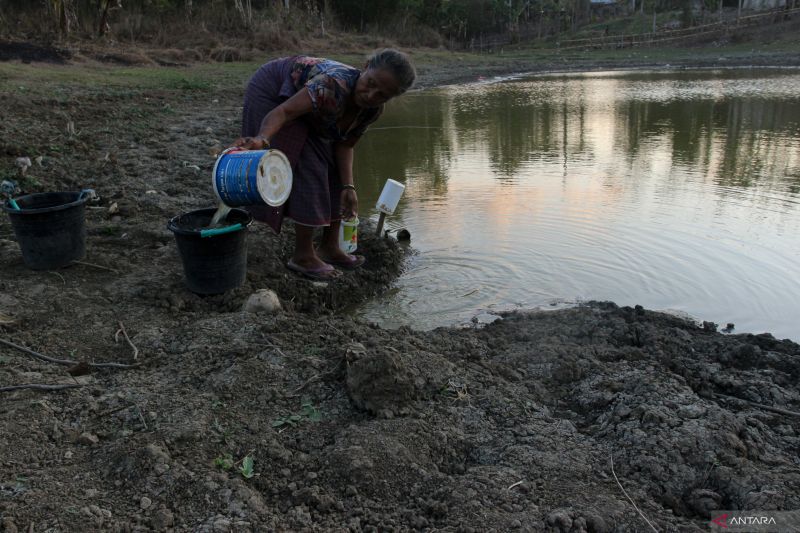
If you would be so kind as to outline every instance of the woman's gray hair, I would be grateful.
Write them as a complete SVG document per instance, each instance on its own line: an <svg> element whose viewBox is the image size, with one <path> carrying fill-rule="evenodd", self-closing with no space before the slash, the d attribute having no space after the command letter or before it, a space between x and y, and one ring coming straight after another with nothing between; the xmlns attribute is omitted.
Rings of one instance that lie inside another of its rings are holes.
<svg viewBox="0 0 800 533"><path fill-rule="evenodd" d="M392 73L398 83L400 95L408 90L414 83L416 76L416 71L408 56L404 53L394 49L388 48L376 51L367 59L367 68L378 69L384 69Z"/></svg>

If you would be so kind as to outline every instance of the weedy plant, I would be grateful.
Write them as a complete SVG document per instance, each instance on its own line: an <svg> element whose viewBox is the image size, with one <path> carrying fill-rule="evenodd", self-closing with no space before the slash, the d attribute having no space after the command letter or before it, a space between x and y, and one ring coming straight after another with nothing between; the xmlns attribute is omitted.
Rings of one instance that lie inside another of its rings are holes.
<svg viewBox="0 0 800 533"><path fill-rule="evenodd" d="M239 461L234 461L233 456L228 452L214 458L214 465L222 470L229 471L238 465L238 471L245 479L249 479L255 476L254 465L254 459L250 453L249 453Z"/></svg>
<svg viewBox="0 0 800 533"><path fill-rule="evenodd" d="M322 414L313 404L309 397L303 397L301 400L301 411L298 413L294 413L277 418L272 423L272 427L276 428L283 427L293 427L305 420L312 422L318 422L322 420Z"/></svg>
<svg viewBox="0 0 800 533"><path fill-rule="evenodd" d="M453 403L463 401L470 404L470 394L467 388L467 385L450 378L447 383L440 389L440 393L444 396L450 399Z"/></svg>
<svg viewBox="0 0 800 533"><path fill-rule="evenodd" d="M232 431L229 429L224 427L219 421L217 417L214 418L213 429L218 436L221 442L228 444L231 439L232 435Z"/></svg>
<svg viewBox="0 0 800 533"><path fill-rule="evenodd" d="M227 471L232 469L235 463L231 454L225 452L225 454L218 456L214 459L214 465L217 467Z"/></svg>

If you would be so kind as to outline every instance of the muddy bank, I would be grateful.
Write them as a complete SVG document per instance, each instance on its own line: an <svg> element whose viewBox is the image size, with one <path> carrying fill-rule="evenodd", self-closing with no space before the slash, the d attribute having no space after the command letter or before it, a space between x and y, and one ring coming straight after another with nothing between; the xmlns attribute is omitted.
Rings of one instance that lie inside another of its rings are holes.
<svg viewBox="0 0 800 533"><path fill-rule="evenodd" d="M45 362L7 344L0 345L0 387L30 384L78 386L60 391L18 390L0 392L0 526L5 531L242 531L286 530L637 531L649 529L645 518L664 531L706 530L717 509L782 510L800 507L798 345L766 335L727 335L666 315L601 302L561 311L512 314L482 329L386 330L342 316L341 309L387 288L402 271L406 249L394 240L376 239L366 227L361 233L366 266L328 285L298 277L285 268L292 240L291 225L280 236L257 224L250 233L247 281L243 287L221 296L201 297L186 291L175 241L165 225L172 215L213 205L209 180L214 150L237 135L242 79L203 84L186 76L121 85L118 76L94 83L65 84L32 76L3 86L8 103L0 145L6 177L16 177L23 192L94 188L101 197L87 211L87 255L81 263L51 272L26 270L7 217L0 218L0 339L51 356L86 363L117 362L136 366L124 369ZM256 312L242 311L249 296L259 290L274 290L281 308ZM22 155L34 162L24 175L17 175L12 160Z"/></svg>
<svg viewBox="0 0 800 533"><path fill-rule="evenodd" d="M762 405L800 411L798 345L766 335L724 336L670 316L606 304L591 304L576 309L511 315L481 330L387 331L340 317L288 312L271 315L151 310L151 319L125 317L142 366L132 371L99 371L75 379L85 386L56 394L24 391L5 394L2 415L3 481L0 507L7 532L34 526L53 531L249 531L306 529L496 531L641 531L648 527L619 487L620 483L650 522L663 531L705 530L716 509L794 510L799 504L798 417L773 412ZM36 328L26 321L3 332L34 347L65 353L71 345L95 359L130 359L130 347L112 343L114 322L96 316L91 337L51 321ZM3 381L72 382L58 367L4 351ZM246 479L239 469L245 456L254 459L254 476Z"/></svg>

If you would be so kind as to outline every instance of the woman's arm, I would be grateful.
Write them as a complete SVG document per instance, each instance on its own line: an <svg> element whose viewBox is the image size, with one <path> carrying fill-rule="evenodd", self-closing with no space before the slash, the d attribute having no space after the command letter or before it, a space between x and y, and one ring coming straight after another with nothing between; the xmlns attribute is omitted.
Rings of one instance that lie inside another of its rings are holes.
<svg viewBox="0 0 800 533"><path fill-rule="evenodd" d="M354 185L353 168L354 150L351 144L344 142L337 142L334 148L335 157L342 185Z"/></svg>
<svg viewBox="0 0 800 533"><path fill-rule="evenodd" d="M233 146L240 147L246 149L264 149L268 147L268 142L286 123L312 111L313 109L311 98L307 90L304 88L268 113L262 121L260 130L257 136L240 138L235 141Z"/></svg>
<svg viewBox="0 0 800 533"><path fill-rule="evenodd" d="M342 217L345 219L350 219L357 215L358 207L358 200L354 185L353 168L353 148L354 142L345 141L336 143L334 149L334 153L340 177L341 183L344 187L341 193L341 201Z"/></svg>

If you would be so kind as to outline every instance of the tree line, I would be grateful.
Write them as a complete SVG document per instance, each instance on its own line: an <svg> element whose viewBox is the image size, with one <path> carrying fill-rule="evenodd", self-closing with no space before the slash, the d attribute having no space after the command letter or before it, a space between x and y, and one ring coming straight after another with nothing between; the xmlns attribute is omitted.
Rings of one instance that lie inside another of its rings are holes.
<svg viewBox="0 0 800 533"><path fill-rule="evenodd" d="M540 36L575 28L591 19L591 0L34 0L4 0L0 20L5 29L22 27L20 21L38 21L39 25L31 25L29 30L43 35L66 36L76 35L102 37L113 33L116 25L129 24L131 20L147 20L161 28L181 22L187 26L198 25L208 31L237 32L257 31L262 23L279 21L289 32L312 31L323 34L333 29L358 33L372 33L415 40L420 44L463 43L490 34L512 34L537 28ZM618 0L615 7L625 12L649 12L672 10L690 10L695 3L691 0ZM699 0L710 9L721 8L723 0Z"/></svg>

